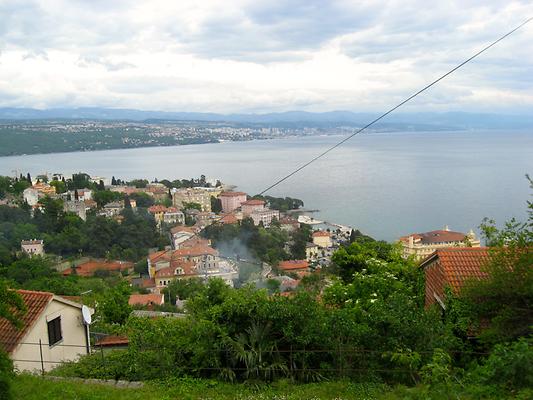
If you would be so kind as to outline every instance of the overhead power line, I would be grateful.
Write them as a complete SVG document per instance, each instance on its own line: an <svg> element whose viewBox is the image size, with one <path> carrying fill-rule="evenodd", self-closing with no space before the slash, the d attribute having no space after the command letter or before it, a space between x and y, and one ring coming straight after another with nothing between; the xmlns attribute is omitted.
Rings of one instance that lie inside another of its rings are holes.
<svg viewBox="0 0 533 400"><path fill-rule="evenodd" d="M260 192L259 195L262 195L294 175L341 145L368 128L411 100L427 90L454 72L480 55L521 28L533 19L533 17L528 19L482 49L447 72L424 87L401 102L379 116L364 126L324 151L291 172L268 187Z"/></svg>

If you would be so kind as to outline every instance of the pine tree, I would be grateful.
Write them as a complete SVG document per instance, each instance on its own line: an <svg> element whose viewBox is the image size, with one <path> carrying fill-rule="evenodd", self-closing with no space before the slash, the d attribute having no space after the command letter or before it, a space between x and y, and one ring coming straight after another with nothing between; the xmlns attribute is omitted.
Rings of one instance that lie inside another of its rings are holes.
<svg viewBox="0 0 533 400"><path fill-rule="evenodd" d="M74 197L75 201L78 201L79 199L79 194L77 189L75 189L74 193Z"/></svg>
<svg viewBox="0 0 533 400"><path fill-rule="evenodd" d="M112 185L115 186L117 185L117 181L113 175L111 182Z"/></svg>
<svg viewBox="0 0 533 400"><path fill-rule="evenodd" d="M31 185L32 181L31 176L29 172L27 174L27 180Z"/></svg>
<svg viewBox="0 0 533 400"><path fill-rule="evenodd" d="M100 180L98 186L98 190L105 190L105 186L103 180Z"/></svg>

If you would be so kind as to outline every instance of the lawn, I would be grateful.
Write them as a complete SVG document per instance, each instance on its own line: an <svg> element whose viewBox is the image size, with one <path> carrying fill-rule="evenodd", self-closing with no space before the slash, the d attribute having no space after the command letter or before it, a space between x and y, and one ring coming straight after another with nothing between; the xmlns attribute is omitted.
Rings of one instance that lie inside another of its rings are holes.
<svg viewBox="0 0 533 400"><path fill-rule="evenodd" d="M227 399L258 400L276 399L280 400L313 399L376 399L379 394L385 391L384 386L373 384L357 384L346 381L298 385L285 381L281 381L272 385L256 384L230 384L209 380L183 379L153 383L147 383L143 388L135 389L121 389L103 385L82 384L77 382L47 380L37 376L25 375L20 375L13 381L13 393L15 399L34 400L40 399L83 400L100 400L115 399L119 400L200 399L223 400Z"/></svg>
<svg viewBox="0 0 533 400"><path fill-rule="evenodd" d="M324 400L329 399L364 400L398 400L403 399L424 400L429 398L435 400L458 398L462 400L514 398L524 400L531 397L532 392L528 390L510 397L505 394L490 392L485 389L464 391L460 389L449 392L434 391L425 386L410 388L399 386L392 389L384 385L368 383L355 383L348 381L325 382L299 385L286 381L279 381L271 385L259 384L230 384L211 380L189 379L178 379L161 382L146 383L142 389L122 389L104 385L85 384L71 381L52 381L29 375L18 375L13 382L13 398L28 400L54 399L63 400L170 400L207 399L220 400L292 400L303 399Z"/></svg>

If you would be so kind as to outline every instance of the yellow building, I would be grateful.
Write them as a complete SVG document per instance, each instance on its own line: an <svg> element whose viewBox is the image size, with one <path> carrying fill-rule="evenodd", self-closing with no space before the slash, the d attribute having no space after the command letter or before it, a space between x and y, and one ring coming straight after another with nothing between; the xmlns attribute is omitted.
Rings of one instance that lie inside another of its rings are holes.
<svg viewBox="0 0 533 400"><path fill-rule="evenodd" d="M480 241L472 230L467 234L459 232L450 231L447 226L442 230L438 230L422 233L415 233L399 238L403 248L402 255L405 259L413 255L416 260L421 260L427 257L439 249L453 247L480 247Z"/></svg>
<svg viewBox="0 0 533 400"><path fill-rule="evenodd" d="M185 189L174 189L172 192L172 197L173 205L182 210L185 203L197 203L201 205L202 211L211 212L211 193L207 190L200 188L187 188Z"/></svg>
<svg viewBox="0 0 533 400"><path fill-rule="evenodd" d="M327 248L332 247L332 242L330 233L326 231L315 231L312 235L314 244L321 248Z"/></svg>

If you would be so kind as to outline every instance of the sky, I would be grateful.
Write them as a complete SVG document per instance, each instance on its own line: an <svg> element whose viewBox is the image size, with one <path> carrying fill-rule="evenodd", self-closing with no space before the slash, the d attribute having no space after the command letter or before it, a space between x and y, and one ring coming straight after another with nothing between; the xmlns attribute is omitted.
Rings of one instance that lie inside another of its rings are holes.
<svg viewBox="0 0 533 400"><path fill-rule="evenodd" d="M150 110L232 113L259 113L301 110L318 112L340 110L359 112L382 111L402 100L503 34L533 15L533 2L499 0L420 1L400 0L383 1L251 0L165 0L132 1L118 0L0 0L0 107L58 108L88 106ZM533 21L519 31L411 103L404 111L462 111L508 113L530 113L533 108Z"/></svg>

